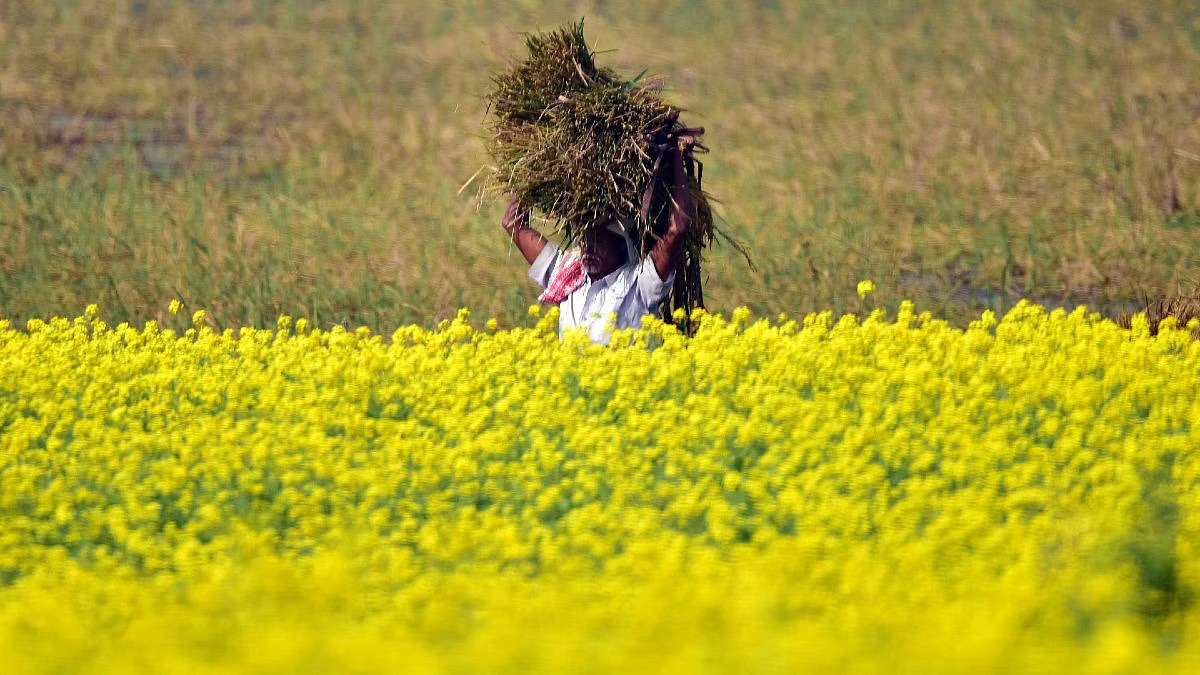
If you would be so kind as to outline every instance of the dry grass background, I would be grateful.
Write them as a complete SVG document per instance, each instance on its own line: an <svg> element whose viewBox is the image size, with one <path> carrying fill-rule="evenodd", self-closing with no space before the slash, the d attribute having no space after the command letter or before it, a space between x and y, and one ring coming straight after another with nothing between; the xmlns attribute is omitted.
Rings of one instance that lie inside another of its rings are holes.
<svg viewBox="0 0 1200 675"><path fill-rule="evenodd" d="M471 2L251 0L164 1L0 0L0 315L12 318L78 313L87 302L100 302L110 320L162 319L172 296L208 310L218 325L270 324L279 312L384 329L406 322L433 323L463 305L514 323L534 297L522 263L496 225L503 205L478 206L457 189L486 159L480 137L488 73L521 48L521 33L587 16L588 37L607 63L632 76L644 68L667 77L673 99L692 111L685 119L708 129L705 185L719 197L726 225L756 253L753 274L729 248L713 254L707 291L711 306L723 310L742 304L764 313L858 309L855 281L874 278L886 306L906 296L956 322L1025 297L1068 306L1081 303L1116 314L1146 297L1192 289L1200 256L1200 5L1190 1L1058 0L879 2L699 0Z"/></svg>

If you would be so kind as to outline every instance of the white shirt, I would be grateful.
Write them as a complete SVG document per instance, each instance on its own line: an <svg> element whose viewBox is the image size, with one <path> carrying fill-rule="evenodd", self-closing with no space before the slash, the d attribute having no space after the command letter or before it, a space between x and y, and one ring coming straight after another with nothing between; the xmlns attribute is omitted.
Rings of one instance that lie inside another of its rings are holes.
<svg viewBox="0 0 1200 675"><path fill-rule="evenodd" d="M560 303L560 336L575 328L584 328L593 342L607 345L611 337L609 329L611 316L616 315L615 328L640 328L642 317L653 312L667 296L673 284L675 274L673 269L666 280L661 279L651 258L647 255L639 262L629 262L599 280L593 280L585 272L583 284ZM556 245L548 241L531 266L528 276L544 289L554 277L564 258L563 251Z"/></svg>

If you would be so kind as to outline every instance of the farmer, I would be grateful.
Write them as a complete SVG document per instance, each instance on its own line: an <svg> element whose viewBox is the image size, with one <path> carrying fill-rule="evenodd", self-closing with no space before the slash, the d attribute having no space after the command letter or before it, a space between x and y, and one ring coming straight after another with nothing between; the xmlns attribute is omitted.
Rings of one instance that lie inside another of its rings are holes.
<svg viewBox="0 0 1200 675"><path fill-rule="evenodd" d="M544 289L538 301L560 307L560 336L570 329L583 328L594 342L608 345L612 328L639 328L644 315L652 314L670 292L691 221L693 206L684 166L684 155L695 142L695 136L680 136L677 143L666 149L664 159L672 201L667 228L645 258L641 258L624 224L617 218L610 218L604 227L587 229L578 251L563 251L530 226L528 211L522 211L515 200L509 205L501 224L531 266L529 276Z"/></svg>

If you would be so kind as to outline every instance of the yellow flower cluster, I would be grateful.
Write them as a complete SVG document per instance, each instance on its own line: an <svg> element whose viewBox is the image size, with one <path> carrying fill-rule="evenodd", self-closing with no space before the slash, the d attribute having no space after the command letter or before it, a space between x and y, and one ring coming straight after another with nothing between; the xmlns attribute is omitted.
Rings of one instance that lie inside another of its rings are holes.
<svg viewBox="0 0 1200 675"><path fill-rule="evenodd" d="M276 330L212 330L200 311L183 335L158 327L106 326L95 307L76 318L0 325L0 669L4 672L859 672L1196 672L1200 600L1200 343L1168 321L1154 337L1142 320L1126 331L1094 314L1019 305L1000 321L990 312L962 331L905 304L895 317L810 315L799 321L704 315L693 339L656 320L599 348L579 334L558 340L554 309L529 328L474 327L467 312L431 331L407 326L388 337L280 318Z"/></svg>

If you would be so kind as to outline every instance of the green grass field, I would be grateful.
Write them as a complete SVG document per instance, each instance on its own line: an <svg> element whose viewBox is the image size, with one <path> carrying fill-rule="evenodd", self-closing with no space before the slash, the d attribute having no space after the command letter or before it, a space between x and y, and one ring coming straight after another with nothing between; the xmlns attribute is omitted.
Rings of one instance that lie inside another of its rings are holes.
<svg viewBox="0 0 1200 675"><path fill-rule="evenodd" d="M708 128L705 184L720 199L725 225L751 248L758 269L750 271L731 248L713 252L707 296L716 311L746 305L760 313L857 310L854 282L871 277L888 307L907 297L959 324L986 307L1002 311L1024 296L1052 305L1084 304L1110 312L1135 307L1141 297L1192 290L1200 258L1200 6L1193 1L750 2L738 0L543 3L251 0L89 2L65 0L0 1L0 314L12 319L75 313L97 301L112 321L163 318L172 297L208 310L217 325L272 325L279 313L382 329L409 322L432 324L462 306L515 323L535 297L521 260L496 225L503 205L478 202L461 186L487 161L480 138L489 72L519 51L522 34L585 16L592 45L615 50L601 58L632 76L644 68L665 77L690 122Z"/></svg>

